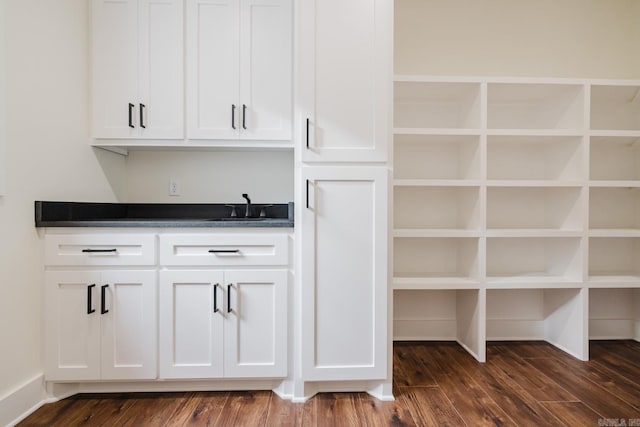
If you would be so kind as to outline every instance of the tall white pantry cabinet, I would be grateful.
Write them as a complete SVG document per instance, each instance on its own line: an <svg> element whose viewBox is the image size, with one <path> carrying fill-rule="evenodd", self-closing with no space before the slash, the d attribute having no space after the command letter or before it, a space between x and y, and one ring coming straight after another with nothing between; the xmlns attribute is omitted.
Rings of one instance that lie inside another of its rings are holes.
<svg viewBox="0 0 640 427"><path fill-rule="evenodd" d="M343 389L368 391L382 398L391 398L389 311L388 262L388 162L391 133L392 81L392 36L393 2L388 0L362 0L346 2L338 0L300 0L296 3L297 59L297 108L295 118L299 232L300 246L298 269L301 297L301 367L304 390L296 393L307 396L317 391Z"/></svg>
<svg viewBox="0 0 640 427"><path fill-rule="evenodd" d="M394 339L419 339L456 340L479 360L485 361L485 341L520 339L545 340L579 358L588 359L588 339L640 339L640 81L557 79L453 78L418 76L396 76L394 86L394 310Z"/></svg>

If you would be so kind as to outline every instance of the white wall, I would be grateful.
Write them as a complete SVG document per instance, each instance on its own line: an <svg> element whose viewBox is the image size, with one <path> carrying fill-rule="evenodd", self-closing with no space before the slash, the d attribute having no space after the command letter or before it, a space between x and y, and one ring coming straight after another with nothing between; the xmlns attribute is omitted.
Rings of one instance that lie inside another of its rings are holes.
<svg viewBox="0 0 640 427"><path fill-rule="evenodd" d="M395 73L400 74L521 76L529 77L636 78L640 78L640 4L637 0L443 0L395 0Z"/></svg>
<svg viewBox="0 0 640 427"><path fill-rule="evenodd" d="M293 151L218 151L131 151L127 159L127 200L131 202L198 203L245 203L240 194L247 192L254 203L286 203L294 200L294 192ZM181 189L181 195L176 197L168 195L169 178L177 178Z"/></svg>
<svg viewBox="0 0 640 427"><path fill-rule="evenodd" d="M34 200L90 200L113 201L123 192L125 160L121 156L89 148L88 35L88 2L83 0L5 0L6 25L0 27L6 42L5 70L6 74L6 193L0 200L0 376L0 399L43 372L41 324L42 251L38 233L34 225Z"/></svg>
<svg viewBox="0 0 640 427"><path fill-rule="evenodd" d="M1 30L4 28L4 0L0 0L0 195L1 198L5 191L5 181L6 177L5 170L6 167L5 162L5 93L4 84L5 76L4 58L5 54L4 41L4 31Z"/></svg>

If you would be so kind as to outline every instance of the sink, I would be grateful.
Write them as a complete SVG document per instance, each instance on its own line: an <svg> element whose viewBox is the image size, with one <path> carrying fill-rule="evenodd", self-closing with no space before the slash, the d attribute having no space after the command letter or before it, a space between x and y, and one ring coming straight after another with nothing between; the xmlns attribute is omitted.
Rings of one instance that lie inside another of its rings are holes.
<svg viewBox="0 0 640 427"><path fill-rule="evenodd" d="M224 218L215 218L207 220L209 221L263 221L268 219L270 218L258 217L252 217L248 218L242 217L226 217Z"/></svg>

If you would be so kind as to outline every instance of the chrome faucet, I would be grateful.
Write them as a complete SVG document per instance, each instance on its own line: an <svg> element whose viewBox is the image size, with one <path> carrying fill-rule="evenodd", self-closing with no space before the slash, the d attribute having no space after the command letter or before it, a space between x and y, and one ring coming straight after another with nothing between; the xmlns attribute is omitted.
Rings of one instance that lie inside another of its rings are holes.
<svg viewBox="0 0 640 427"><path fill-rule="evenodd" d="M251 213L251 201L248 195L249 194L243 193L242 196L247 201L245 213L245 218L249 218Z"/></svg>

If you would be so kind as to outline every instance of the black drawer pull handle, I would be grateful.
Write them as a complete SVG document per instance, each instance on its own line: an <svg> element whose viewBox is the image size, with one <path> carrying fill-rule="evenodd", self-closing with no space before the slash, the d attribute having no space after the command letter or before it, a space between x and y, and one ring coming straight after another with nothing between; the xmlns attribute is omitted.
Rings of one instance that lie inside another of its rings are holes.
<svg viewBox="0 0 640 427"><path fill-rule="evenodd" d="M232 312L231 303L231 292L232 284L228 284L227 287L227 313L231 313Z"/></svg>
<svg viewBox="0 0 640 427"><path fill-rule="evenodd" d="M310 180L307 179L306 182L306 208L309 209L310 209L309 198L309 188Z"/></svg>
<svg viewBox="0 0 640 427"><path fill-rule="evenodd" d="M217 303L217 292L219 285L217 282L214 286L213 293L213 300L214 308L213 312L216 313L220 310L219 309Z"/></svg>
<svg viewBox="0 0 640 427"><path fill-rule="evenodd" d="M235 112L236 108L235 104L232 104L232 129L236 130L235 119Z"/></svg>
<svg viewBox="0 0 640 427"><path fill-rule="evenodd" d="M109 286L110 285L106 284L102 286L101 287L101 314L105 314L109 312L109 311L106 307L106 290Z"/></svg>
<svg viewBox="0 0 640 427"><path fill-rule="evenodd" d="M140 112L139 110L140 116L140 127L142 128L146 128L144 121L144 115L146 107L146 105L141 103L140 104Z"/></svg>
<svg viewBox="0 0 640 427"><path fill-rule="evenodd" d="M134 128L133 121L133 110L135 107L135 105L131 103L128 104L129 109L128 114L128 125L130 128Z"/></svg>
<svg viewBox="0 0 640 427"><path fill-rule="evenodd" d="M241 251L238 249L211 249L207 252L215 254L220 253L238 253Z"/></svg>
<svg viewBox="0 0 640 427"><path fill-rule="evenodd" d="M95 313L95 309L92 308L92 289L96 287L96 284L92 284L87 287L87 314Z"/></svg>
<svg viewBox="0 0 640 427"><path fill-rule="evenodd" d="M306 148L309 149L310 147L310 141L309 132L310 124L310 120L308 117L306 120Z"/></svg>
<svg viewBox="0 0 640 427"><path fill-rule="evenodd" d="M88 248L86 249L82 249L82 253L116 253L117 251L117 249L116 248L108 249L92 249Z"/></svg>
<svg viewBox="0 0 640 427"><path fill-rule="evenodd" d="M247 107L244 103L243 105L242 120L242 126L244 130L247 130L246 123L246 111Z"/></svg>

